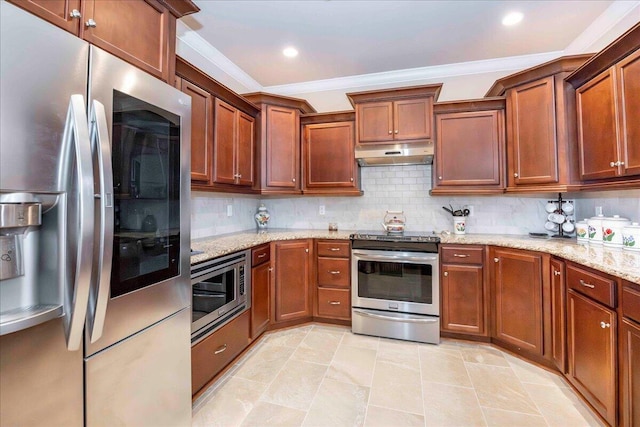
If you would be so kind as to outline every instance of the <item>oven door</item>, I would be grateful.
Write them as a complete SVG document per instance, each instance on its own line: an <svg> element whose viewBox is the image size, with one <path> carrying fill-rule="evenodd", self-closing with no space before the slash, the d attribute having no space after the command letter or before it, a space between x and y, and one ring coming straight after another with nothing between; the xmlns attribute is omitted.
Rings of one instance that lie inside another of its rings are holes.
<svg viewBox="0 0 640 427"><path fill-rule="evenodd" d="M437 253L389 251L353 249L352 254L352 307L439 316L439 279L438 257Z"/></svg>

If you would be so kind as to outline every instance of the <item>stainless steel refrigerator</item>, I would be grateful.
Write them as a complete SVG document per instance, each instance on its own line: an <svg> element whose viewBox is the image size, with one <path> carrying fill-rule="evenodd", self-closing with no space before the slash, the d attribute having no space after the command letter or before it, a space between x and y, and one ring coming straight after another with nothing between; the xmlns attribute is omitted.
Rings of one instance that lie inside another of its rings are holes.
<svg viewBox="0 0 640 427"><path fill-rule="evenodd" d="M189 279L190 201L190 97L136 68L5 1L0 4L0 426L117 426L182 426L191 425L190 366L190 283Z"/></svg>

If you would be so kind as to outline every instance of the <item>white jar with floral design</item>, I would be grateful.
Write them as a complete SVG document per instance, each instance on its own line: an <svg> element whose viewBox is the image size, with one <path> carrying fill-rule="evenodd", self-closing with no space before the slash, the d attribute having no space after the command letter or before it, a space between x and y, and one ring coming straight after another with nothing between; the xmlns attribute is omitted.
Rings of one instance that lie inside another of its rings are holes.
<svg viewBox="0 0 640 427"><path fill-rule="evenodd" d="M264 205L265 204L261 204L258 209L256 215L255 213L255 218L257 225L258 229L266 229L268 225L268 223L270 219L270 215L267 209Z"/></svg>
<svg viewBox="0 0 640 427"><path fill-rule="evenodd" d="M627 250L636 251L640 251L640 224L637 222L633 222L632 224L624 227L622 231L623 249Z"/></svg>
<svg viewBox="0 0 640 427"><path fill-rule="evenodd" d="M622 218L618 215L614 215L613 217L605 217L602 221L602 237L603 245L609 247L616 247L623 248L622 232L623 228L628 225L631 225L631 221L626 218Z"/></svg>
<svg viewBox="0 0 640 427"><path fill-rule="evenodd" d="M577 237L577 242L581 244L585 244L589 242L588 219L584 219L583 221L580 221L575 224L575 228Z"/></svg>
<svg viewBox="0 0 640 427"><path fill-rule="evenodd" d="M603 241L602 234L602 222L605 216L601 215L597 215L588 219L588 234L589 244L602 245Z"/></svg>

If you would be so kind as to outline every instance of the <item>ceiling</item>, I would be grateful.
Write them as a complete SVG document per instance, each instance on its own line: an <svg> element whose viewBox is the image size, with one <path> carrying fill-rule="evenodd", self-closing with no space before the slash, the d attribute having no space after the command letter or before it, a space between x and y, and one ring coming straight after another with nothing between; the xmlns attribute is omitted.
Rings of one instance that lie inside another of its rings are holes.
<svg viewBox="0 0 640 427"><path fill-rule="evenodd" d="M367 74L559 51L563 51L614 3L621 1L414 1L230 1L194 0L201 12L181 19L184 23L263 87L282 85ZM502 17L509 11L521 11L524 15L523 21L515 27L506 27L501 24ZM282 56L283 47L294 45L301 52L295 59Z"/></svg>

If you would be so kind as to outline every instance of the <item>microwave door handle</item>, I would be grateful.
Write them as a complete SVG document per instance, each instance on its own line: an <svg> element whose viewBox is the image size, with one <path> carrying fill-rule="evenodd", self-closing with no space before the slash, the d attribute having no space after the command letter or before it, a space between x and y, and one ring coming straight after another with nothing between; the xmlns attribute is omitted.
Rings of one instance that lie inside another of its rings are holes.
<svg viewBox="0 0 640 427"><path fill-rule="evenodd" d="M64 321L67 349L73 351L80 349L82 341L89 295L92 272L94 227L94 191L93 168L86 111L83 96L77 94L71 96L63 134L63 154L62 161L59 171L59 181L66 192L70 190L71 169L74 159L77 166L78 190L78 241L74 283L66 282L64 294Z"/></svg>
<svg viewBox="0 0 640 427"><path fill-rule="evenodd" d="M102 336L106 314L107 305L110 293L110 286L113 250L114 224L113 173L111 159L111 148L104 104L93 99L90 115L92 149L97 159L98 170L99 194L94 195L99 202L99 231L97 239L99 243L97 251L97 268L92 289L92 293L89 303L88 326L91 344L95 342Z"/></svg>

